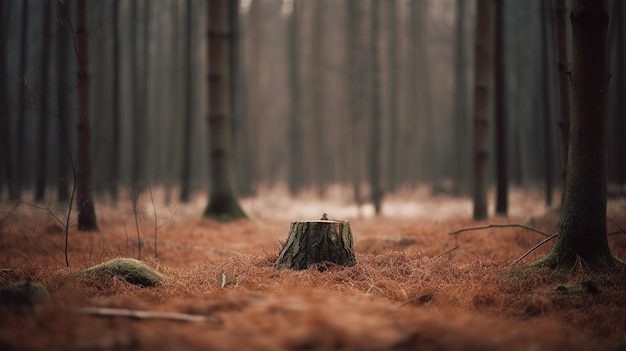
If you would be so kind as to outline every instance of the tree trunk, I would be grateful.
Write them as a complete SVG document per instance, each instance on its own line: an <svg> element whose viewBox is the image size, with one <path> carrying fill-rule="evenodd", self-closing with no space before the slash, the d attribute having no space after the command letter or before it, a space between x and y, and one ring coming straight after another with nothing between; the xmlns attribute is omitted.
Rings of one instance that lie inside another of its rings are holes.
<svg viewBox="0 0 626 351"><path fill-rule="evenodd" d="M399 68L398 51L399 47L398 42L398 13L397 9L398 3L395 1L387 1L387 23L389 27L388 40L390 44L388 61L389 67L389 144L388 187L388 192L395 192L397 184L397 161L398 143L397 139L398 133L398 106L400 101L398 91L398 76Z"/></svg>
<svg viewBox="0 0 626 351"><path fill-rule="evenodd" d="M230 0L208 0L208 57L209 61L208 72L209 115L208 117L210 168L211 172L211 187L208 205L204 213L205 217L225 221L246 217L238 202L235 192L232 174L232 160L231 125L230 120L232 116L231 91L229 87L232 77L230 69L230 52L229 47L232 43L230 35L229 6L234 6Z"/></svg>
<svg viewBox="0 0 626 351"><path fill-rule="evenodd" d="M552 184L553 179L552 166L553 161L552 152L552 134L551 130L552 122L550 90L549 68L550 62L549 58L548 43L547 20L546 13L547 9L540 5L541 37L542 50L541 73L542 78L541 85L541 99L543 106L544 143L544 161L545 183L545 192L546 206L549 207L552 205L552 193L553 189Z"/></svg>
<svg viewBox="0 0 626 351"><path fill-rule="evenodd" d="M57 95L58 113L58 125L57 130L58 142L58 170L57 193L57 202L62 203L66 202L70 199L69 188L70 180L75 181L72 169L72 165L74 161L71 154L71 143L67 127L71 125L70 120L71 105L68 95L72 87L67 74L59 74L57 83L58 89ZM70 60L70 46L72 33L66 18L69 4L59 1L57 4L58 31L57 32L57 62L58 72L69 72L71 67Z"/></svg>
<svg viewBox="0 0 626 351"><path fill-rule="evenodd" d="M18 107L19 112L18 116L17 139L17 171L15 186L15 194L18 199L21 198L26 176L24 163L26 151L25 124L26 118L26 97L27 93L26 84L26 72L28 60L28 34L29 10L28 1L22 1L22 19L20 49L19 80Z"/></svg>
<svg viewBox="0 0 626 351"><path fill-rule="evenodd" d="M0 146L0 196L4 189L5 182L11 196L12 179L11 172L12 168L10 142L9 113L7 83L8 80L6 68L7 46L8 19L9 4L5 2L0 3L0 18L1 24L0 31L0 127L2 140Z"/></svg>
<svg viewBox="0 0 626 351"><path fill-rule="evenodd" d="M561 160L561 177L563 193L561 199L561 205L564 199L567 175L568 149L569 139L570 113L570 89L568 57L567 48L566 21L567 12L565 0L554 0L553 23L554 39L556 52L557 74L558 123L559 127Z"/></svg>
<svg viewBox="0 0 626 351"><path fill-rule="evenodd" d="M604 268L614 265L616 261L609 248L606 229L607 190L606 186L607 164L607 103L609 75L608 66L608 6L606 0L573 0L571 17L573 37L573 63L571 76L572 90L572 108L566 192L560 220L560 230L553 250L534 265L568 269L582 262L585 266L593 269Z"/></svg>
<svg viewBox="0 0 626 351"><path fill-rule="evenodd" d="M40 97L38 103L39 107L38 144L38 152L37 175L35 194L35 201L44 201L47 182L48 164L47 166L48 134L48 113L47 109L49 92L48 89L48 77L50 53L50 43L53 38L50 38L51 16L51 1L45 1L44 8L42 30L42 49L40 57L40 63L41 75L40 84L41 84Z"/></svg>
<svg viewBox="0 0 626 351"><path fill-rule="evenodd" d="M186 0L186 33L184 41L185 82L186 92L184 99L184 112L183 135L181 184L180 197L181 202L186 203L190 201L191 168L193 113L192 109L193 105L193 83L192 70L193 66L192 61L192 30L193 26L192 15L192 0Z"/></svg>
<svg viewBox="0 0 626 351"><path fill-rule="evenodd" d="M382 205L383 191L381 181L381 133L382 125L380 99L381 101L380 90L380 79L378 51L379 15L379 0L371 0L371 51L370 56L372 80L371 81L372 96L371 97L372 119L370 131L369 156L369 174L371 190L371 199L374 205L376 215L380 214Z"/></svg>
<svg viewBox="0 0 626 351"><path fill-rule="evenodd" d="M489 133L492 111L491 105L493 97L493 52L494 42L493 4L493 0L477 0L477 21L475 49L475 77L474 100L474 194L473 198L474 208L473 216L474 220L481 220L487 218L488 214L487 197L489 161Z"/></svg>
<svg viewBox="0 0 626 351"><path fill-rule="evenodd" d="M122 111L121 107L120 90L120 63L121 59L120 54L120 33L118 20L119 16L119 4L120 0L112 0L112 12L113 18L111 27L112 31L113 46L112 51L112 58L113 62L111 75L113 80L112 85L112 108L113 112L112 119L112 133L110 165L108 184L109 192L112 201L115 205L118 202L120 174L120 159L121 155L120 151L121 135L121 119Z"/></svg>
<svg viewBox="0 0 626 351"><path fill-rule="evenodd" d="M311 265L316 264L321 265L319 269L324 269L324 264L329 263L344 266L354 266L356 262L353 246L353 239L349 221L328 220L324 219L322 220L292 222L290 228L288 239L284 245L275 264L275 268L287 268L299 270L307 269Z"/></svg>
<svg viewBox="0 0 626 351"><path fill-rule="evenodd" d="M468 183L470 164L468 160L470 159L468 149L469 149L468 94L468 83L466 67L466 37L465 33L466 29L466 0L456 0L456 20L454 54L454 68L455 74L454 97L454 137L455 159L454 165L455 193L458 195L465 195L469 194L470 185Z"/></svg>
<svg viewBox="0 0 626 351"><path fill-rule="evenodd" d="M301 112L300 79L300 56L299 15L299 10L300 4L294 0L288 26L288 41L287 60L289 67L288 82L290 96L289 135L289 187L291 195L296 195L302 184L303 170L302 163L304 159L303 156Z"/></svg>
<svg viewBox="0 0 626 351"><path fill-rule="evenodd" d="M91 132L89 108L90 106L90 89L89 62L88 35L87 0L77 0L77 50L79 66L78 73L79 106L78 107L78 141L79 151L77 155L77 193L78 227L78 231L94 231L98 230L93 198L92 179L93 169L91 151Z"/></svg>
<svg viewBox="0 0 626 351"><path fill-rule="evenodd" d="M507 119L506 90L507 92L506 78L505 55L504 0L496 0L496 26L495 59L495 112L496 116L495 120L496 126L496 168L497 176L496 213L503 216L507 216L508 212L508 176L507 153L507 128L506 123Z"/></svg>

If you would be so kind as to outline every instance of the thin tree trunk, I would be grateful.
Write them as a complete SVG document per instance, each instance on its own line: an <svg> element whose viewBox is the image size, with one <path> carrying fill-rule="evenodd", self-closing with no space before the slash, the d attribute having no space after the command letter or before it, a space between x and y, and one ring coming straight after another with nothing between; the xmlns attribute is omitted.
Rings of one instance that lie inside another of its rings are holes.
<svg viewBox="0 0 626 351"><path fill-rule="evenodd" d="M289 151L289 166L290 170L289 175L289 188L292 195L296 195L302 185L301 181L303 172L302 168L303 156L301 116L300 95L300 77L299 73L300 61L299 49L300 51L299 20L299 3L294 0L288 29L288 43L287 58L289 65L289 80L290 104L289 127Z"/></svg>
<svg viewBox="0 0 626 351"><path fill-rule="evenodd" d="M49 73L50 47L50 43L52 38L50 38L51 16L51 1L44 1L44 8L42 30L42 50L40 58L41 78L40 80L41 86L39 102L38 149L37 179L36 183L35 196L35 201L43 201L45 196L47 182L48 164L47 150L48 148L48 108L49 82L48 71Z"/></svg>
<svg viewBox="0 0 626 351"><path fill-rule="evenodd" d="M59 175L57 183L57 201L61 203L68 201L70 197L69 190L70 179L73 179L73 174L70 174L71 169L71 165L74 161L70 153L71 147L68 126L71 125L69 120L71 107L68 95L71 88L67 74L59 74L57 83L58 89L57 97L58 111L58 160ZM57 64L58 72L69 72L71 67L70 62L70 46L72 34L66 19L69 4L59 1L57 4L58 31L57 32Z"/></svg>
<svg viewBox="0 0 626 351"><path fill-rule="evenodd" d="M209 114L208 118L211 183L209 202L204 214L205 217L226 221L246 217L238 202L235 192L232 173L232 159L231 126L230 119L232 115L231 93L230 86L232 78L230 67L230 54L229 45L232 45L231 35L232 31L229 14L229 6L234 6L230 0L208 0L208 57L209 61L208 84Z"/></svg>
<svg viewBox="0 0 626 351"><path fill-rule="evenodd" d="M387 1L388 20L389 30L389 39L390 44L389 53L389 95L390 99L389 106L389 140L390 144L389 153L389 171L388 175L389 179L388 185L388 189L391 193L396 190L397 182L397 148L398 144L397 140L398 130L398 105L399 100L398 87L398 68L399 64L398 55L398 14L396 1Z"/></svg>
<svg viewBox="0 0 626 351"><path fill-rule="evenodd" d="M468 180L471 166L468 160L470 159L469 155L468 110L469 106L468 102L467 75L466 68L467 64L466 59L466 35L464 34L466 29L466 0L456 0L456 20L454 53L455 84L454 89L454 140L456 153L454 162L455 168L454 172L455 178L455 193L458 195L469 193L470 186Z"/></svg>
<svg viewBox="0 0 626 351"><path fill-rule="evenodd" d="M324 99L324 85L323 70L324 60L322 40L324 31L323 26L323 20L324 16L323 9L324 6L322 1L315 1L314 6L312 36L311 42L313 54L312 72L312 93L313 105L312 109L313 127L313 132L315 140L315 145L312 150L314 155L315 173L319 196L323 197L326 191L329 159L326 156L327 150L324 117L325 110Z"/></svg>
<svg viewBox="0 0 626 351"><path fill-rule="evenodd" d="M508 212L508 175L507 152L507 128L506 123L507 119L506 88L505 46L504 7L504 0L496 0L496 17L495 68L495 96L496 150L495 149L496 157L497 186L496 197L496 213L503 216L507 216Z"/></svg>
<svg viewBox="0 0 626 351"><path fill-rule="evenodd" d="M477 0L477 18L475 58L474 117L474 195L473 199L474 207L473 217L475 221L487 218L488 214L487 197L489 158L489 131L492 113L491 108L493 96L493 49L494 45L493 30L493 0Z"/></svg>
<svg viewBox="0 0 626 351"><path fill-rule="evenodd" d="M572 110L569 147L567 188L561 215L559 235L552 251L534 264L536 265L567 269L580 264L587 268L600 269L614 265L616 261L611 253L608 243L606 221L607 195L607 120L609 75L608 64L608 7L607 0L573 0L571 16L573 39L573 61L571 77L572 89Z"/></svg>
<svg viewBox="0 0 626 351"><path fill-rule="evenodd" d="M12 168L10 135L9 122L9 113L7 83L8 80L6 68L8 21L9 3L3 1L0 5L0 22L1 20L0 35L0 127L2 135L2 140L0 146L0 195L3 194L5 182L10 196L12 196L12 186L13 182L11 173Z"/></svg>
<svg viewBox="0 0 626 351"><path fill-rule="evenodd" d="M120 159L121 155L120 150L121 136L121 115L122 113L120 99L120 47L119 14L119 0L113 0L112 4L113 20L112 28L113 46L112 54L113 64L113 71L111 72L113 80L112 85L112 108L113 112L112 121L112 142L111 149L109 182L109 192L113 203L116 204L118 200L120 176Z"/></svg>
<svg viewBox="0 0 626 351"><path fill-rule="evenodd" d="M26 144L25 140L26 102L26 71L28 60L28 31L29 15L28 1L22 1L22 18L20 50L19 80L18 107L19 111L17 133L18 133L17 140L18 149L17 156L17 173L15 185L15 194L17 198L21 198L25 180L25 164L24 166Z"/></svg>
<svg viewBox="0 0 626 351"><path fill-rule="evenodd" d="M371 191L371 198L373 202L376 214L381 214L383 191L381 181L381 129L382 125L380 99L380 80L378 51L379 21L379 15L380 9L378 0L371 0L371 51L370 56L372 80L371 78L372 99L371 97L372 119L370 132L369 157L369 172Z"/></svg>
<svg viewBox="0 0 626 351"><path fill-rule="evenodd" d="M544 142L544 155L545 187L545 196L546 206L550 207L552 204L553 181L552 166L553 159L552 154L552 134L551 129L552 121L550 92L549 85L549 66L550 62L549 57L549 52L546 9L544 8L543 3L540 5L541 17L540 15L541 25L542 61L541 63L542 67L541 98L543 106Z"/></svg>
<svg viewBox="0 0 626 351"><path fill-rule="evenodd" d="M553 27L557 67L557 87L558 109L558 120L560 140L561 164L561 177L563 193L561 199L561 205L564 201L567 175L568 152L570 117L570 87L567 46L566 23L567 12L565 0L554 0L553 23ZM621 3L621 0L617 2Z"/></svg>
<svg viewBox="0 0 626 351"><path fill-rule="evenodd" d="M79 64L78 75L79 92L78 121L78 135L79 151L77 155L77 193L78 227L78 231L94 231L98 230L93 198L92 178L93 166L91 152L91 130L89 109L90 105L90 86L88 36L87 0L77 0L77 51Z"/></svg>
<svg viewBox="0 0 626 351"><path fill-rule="evenodd" d="M192 144L193 113L192 109L193 103L193 96L192 57L192 30L193 26L192 15L192 0L186 0L186 33L184 41L185 83L184 109L182 163L180 201L185 203L190 201L191 166Z"/></svg>

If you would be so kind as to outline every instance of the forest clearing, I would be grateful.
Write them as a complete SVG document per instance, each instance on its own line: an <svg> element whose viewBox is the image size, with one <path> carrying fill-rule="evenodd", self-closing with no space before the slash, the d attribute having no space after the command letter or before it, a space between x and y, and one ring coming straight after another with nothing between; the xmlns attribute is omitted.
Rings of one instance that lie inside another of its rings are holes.
<svg viewBox="0 0 626 351"><path fill-rule="evenodd" d="M131 202L121 202L117 207L98 205L100 232L78 232L73 226L69 228L68 269L64 260L64 228L46 211L24 204L14 207L4 203L0 231L0 286L22 280L38 281L48 289L50 298L27 308L3 304L0 322L0 349L5 350L232 350L239 349L262 350L466 350L623 349L626 344L626 280L623 265L614 272L597 274L581 266L568 274L546 271L524 271L524 266L548 251L553 243L543 245L515 266L511 263L545 238L522 228L492 228L449 235L459 229L494 223L524 223L550 235L555 232L559 211L546 210L539 193L511 191L511 217L479 222L471 221L471 201L443 196L430 196L425 192L386 201L385 216L350 215L354 205L304 198L279 197L276 192L242 200L243 208L256 219L225 222L201 219L202 208L207 199L197 195L189 205L154 206L147 195L141 199L138 215L140 242L139 246ZM323 273L313 268L301 271L277 270L273 266L292 221L318 216L321 212L351 220L357 263L354 267L331 267ZM142 261L166 277L153 288L130 284L120 276L71 278L76 271L117 257L138 258L140 246ZM608 227L611 250L623 260L626 255L625 217L626 199L611 199L608 204ZM147 312L147 318L87 314L84 307L102 311L106 308ZM201 317L200 321L179 321L159 312ZM154 192L157 205L162 193Z"/></svg>

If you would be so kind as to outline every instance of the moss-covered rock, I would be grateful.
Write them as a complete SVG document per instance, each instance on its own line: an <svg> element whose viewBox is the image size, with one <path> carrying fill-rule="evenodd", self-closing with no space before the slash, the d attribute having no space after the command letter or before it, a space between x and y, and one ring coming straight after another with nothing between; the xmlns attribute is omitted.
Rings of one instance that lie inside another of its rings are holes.
<svg viewBox="0 0 626 351"><path fill-rule="evenodd" d="M24 280L0 287L0 305L5 306L30 306L45 301L49 298L48 290L40 283L28 280Z"/></svg>
<svg viewBox="0 0 626 351"><path fill-rule="evenodd" d="M120 276L130 283L146 287L154 286L165 278L163 275L155 270L147 266L139 260L128 258L117 258L105 262L95 266L90 267L76 273L75 276L81 277L90 276L100 276L104 275L113 276Z"/></svg>

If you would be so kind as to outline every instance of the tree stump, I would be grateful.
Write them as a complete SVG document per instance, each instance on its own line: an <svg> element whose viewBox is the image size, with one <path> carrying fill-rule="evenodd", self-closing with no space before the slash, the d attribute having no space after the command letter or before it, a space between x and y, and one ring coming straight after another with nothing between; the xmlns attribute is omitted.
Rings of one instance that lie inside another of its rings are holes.
<svg viewBox="0 0 626 351"><path fill-rule="evenodd" d="M299 270L307 269L311 264L321 264L328 263L346 266L352 266L356 264L356 260L353 247L353 239L349 221L333 220L327 220L325 214L322 220L313 220L293 222L291 224L288 238L282 249L278 258L275 264L275 268L287 268Z"/></svg>

